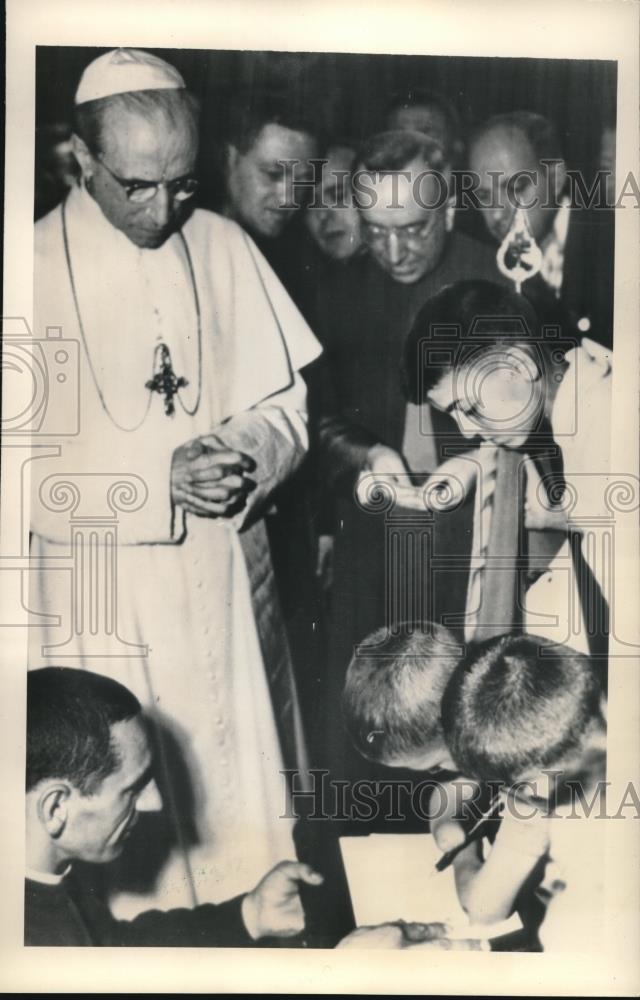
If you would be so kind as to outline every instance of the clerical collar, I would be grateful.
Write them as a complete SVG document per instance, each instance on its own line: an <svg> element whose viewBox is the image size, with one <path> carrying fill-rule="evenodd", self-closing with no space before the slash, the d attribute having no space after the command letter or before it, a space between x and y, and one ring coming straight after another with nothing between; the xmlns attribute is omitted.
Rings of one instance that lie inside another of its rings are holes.
<svg viewBox="0 0 640 1000"><path fill-rule="evenodd" d="M28 880L43 884L55 886L61 884L64 879L69 873L72 867L70 863L64 871L58 874L33 870L28 867L26 869L25 875Z"/></svg>

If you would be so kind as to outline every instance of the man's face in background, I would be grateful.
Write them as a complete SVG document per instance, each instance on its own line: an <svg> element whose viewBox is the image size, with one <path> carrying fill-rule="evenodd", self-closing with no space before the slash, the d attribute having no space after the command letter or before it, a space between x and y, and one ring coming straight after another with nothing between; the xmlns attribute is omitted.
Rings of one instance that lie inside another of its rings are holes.
<svg viewBox="0 0 640 1000"><path fill-rule="evenodd" d="M497 126L481 134L472 145L470 152L470 170L479 176L478 197L481 205L484 222L489 233L496 242L501 243L509 231L517 208L516 201L525 209L529 228L536 242L540 243L550 228L557 209L557 201L564 179L564 167L554 168L541 165L525 133L516 127ZM535 172L537 176L534 181L525 175L518 176L523 171Z"/></svg>
<svg viewBox="0 0 640 1000"><path fill-rule="evenodd" d="M328 152L322 172L322 179L316 187L314 200L320 207L308 207L305 217L305 222L312 237L323 252L329 257L335 260L345 260L354 254L359 248L361 243L359 214L355 204L349 176L356 151L348 147L332 147Z"/></svg>
<svg viewBox="0 0 640 1000"><path fill-rule="evenodd" d="M447 174L431 175L422 160L414 160L399 172L377 175L372 171L366 179L366 193L356 194L359 205L363 239L369 252L383 270L400 284L414 284L437 267L444 253L448 232L453 226L453 210L447 202Z"/></svg>
<svg viewBox="0 0 640 1000"><path fill-rule="evenodd" d="M316 140L310 135L273 123L264 125L249 149L243 152L230 144L227 155L227 190L233 216L250 231L266 238L274 238L280 235L301 203L304 188L294 189L294 181L302 182L313 178L312 166L308 161L317 155ZM300 161L293 167L286 170L281 161Z"/></svg>
<svg viewBox="0 0 640 1000"><path fill-rule="evenodd" d="M390 130L411 131L421 132L433 139L445 150L449 148L451 140L448 123L444 112L436 106L426 103L396 107L387 117L386 128Z"/></svg>
<svg viewBox="0 0 640 1000"><path fill-rule="evenodd" d="M90 175L87 180L87 187L110 223L125 234L131 242L142 248L154 249L162 245L170 235L183 225L194 199L182 199L168 186L160 187L148 201L140 202L130 199L127 192L135 189L136 183L169 182L194 177L198 148L197 134L194 123L185 111L183 118L149 121L137 114L114 109L107 114L100 151L90 151L90 159L83 157Z"/></svg>

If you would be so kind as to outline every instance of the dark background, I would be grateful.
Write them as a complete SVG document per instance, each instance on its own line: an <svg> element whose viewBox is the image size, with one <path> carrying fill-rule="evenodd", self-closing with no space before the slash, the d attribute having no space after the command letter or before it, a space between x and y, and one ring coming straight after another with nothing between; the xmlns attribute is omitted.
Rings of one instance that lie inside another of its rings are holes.
<svg viewBox="0 0 640 1000"><path fill-rule="evenodd" d="M322 129L337 137L351 137L356 141L378 129L391 93L404 86L423 86L445 95L459 111L463 133L490 115L516 109L528 109L544 114L555 122L563 141L568 166L582 170L588 177L597 168L602 127L615 124L617 64L611 61L439 56L415 56L196 50L167 48L150 50L178 67L188 86L202 100L204 149L201 169L206 171L214 156L218 139L225 134L225 115L230 95L242 87L258 90L271 83L283 83L298 93L301 105L312 107ZM69 123L74 93L84 67L106 49L70 47L37 47L36 124L40 137L47 134L51 125Z"/></svg>

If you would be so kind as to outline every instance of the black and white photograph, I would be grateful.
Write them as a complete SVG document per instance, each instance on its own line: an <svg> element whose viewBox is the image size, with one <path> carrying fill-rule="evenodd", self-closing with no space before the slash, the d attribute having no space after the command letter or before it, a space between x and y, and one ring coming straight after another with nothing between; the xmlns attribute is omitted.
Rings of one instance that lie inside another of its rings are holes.
<svg viewBox="0 0 640 1000"><path fill-rule="evenodd" d="M331 20L339 5L240 4L226 26L219 3L131 5L58 3L60 24L35 1L9 5L3 351L1 580L7 785L17 822L4 852L11 857L10 915L2 925L10 989L43 988L38 956L46 956L48 989L132 991L636 995L638 910L638 458L638 86L636 6L575 3L521 5L413 4L371 11L371 43L354 31L368 5L346 4L342 31Z"/></svg>

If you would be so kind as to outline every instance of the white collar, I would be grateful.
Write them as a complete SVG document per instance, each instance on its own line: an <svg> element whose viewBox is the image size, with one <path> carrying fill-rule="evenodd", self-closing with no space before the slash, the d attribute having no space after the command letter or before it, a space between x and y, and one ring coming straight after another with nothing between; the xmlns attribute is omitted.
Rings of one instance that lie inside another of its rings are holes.
<svg viewBox="0 0 640 1000"><path fill-rule="evenodd" d="M544 254L552 244L564 249L567 238L570 219L571 204L569 197L565 195L561 200L558 209L554 218L551 230L541 242L541 248Z"/></svg>
<svg viewBox="0 0 640 1000"><path fill-rule="evenodd" d="M71 226L79 227L80 233L83 239L92 241L98 248L104 247L106 241L110 241L116 245L120 253L128 253L133 256L141 256L142 248L137 247L126 235L114 226L107 218L98 203L88 190L85 183L81 183L72 189L66 203L67 214L73 221Z"/></svg>
<svg viewBox="0 0 640 1000"><path fill-rule="evenodd" d="M69 864L62 873L57 874L53 873L37 871L27 867L25 873L26 879L43 884L55 886L61 883L71 870L71 864Z"/></svg>

